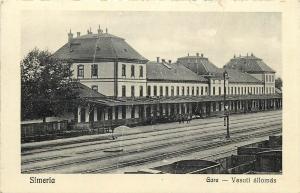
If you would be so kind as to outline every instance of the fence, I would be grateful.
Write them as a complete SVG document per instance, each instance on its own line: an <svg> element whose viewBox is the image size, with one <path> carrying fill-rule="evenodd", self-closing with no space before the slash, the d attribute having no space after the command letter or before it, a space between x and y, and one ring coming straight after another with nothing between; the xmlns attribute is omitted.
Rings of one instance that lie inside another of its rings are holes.
<svg viewBox="0 0 300 193"><path fill-rule="evenodd" d="M40 141L44 140L57 138L64 135L65 131L69 130L68 129L68 122L66 121L57 121L53 122L35 123L25 124L21 124L21 141L23 142L36 141Z"/></svg>

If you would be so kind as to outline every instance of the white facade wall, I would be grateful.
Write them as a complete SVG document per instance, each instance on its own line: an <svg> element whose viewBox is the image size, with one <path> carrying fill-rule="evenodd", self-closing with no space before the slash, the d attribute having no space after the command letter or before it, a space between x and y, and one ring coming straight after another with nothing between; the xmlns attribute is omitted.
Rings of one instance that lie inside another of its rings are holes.
<svg viewBox="0 0 300 193"><path fill-rule="evenodd" d="M246 95L250 94L254 95L263 94L263 90L264 86L263 84L259 84L245 83L230 83L229 86L229 94L232 95Z"/></svg>
<svg viewBox="0 0 300 193"><path fill-rule="evenodd" d="M211 79L210 81L211 91L211 95L222 95L224 94L224 80L216 79ZM228 92L228 80L225 81L225 86L227 90L227 94ZM213 92L214 88L215 90L215 94Z"/></svg>
<svg viewBox="0 0 300 193"><path fill-rule="evenodd" d="M125 86L125 90L126 96L124 97L131 97L131 88L133 85L134 89L134 97L139 97L140 95L140 87L144 88L143 89L143 96L146 96L146 82L142 81L119 81L118 84L118 96L121 97L122 97L122 90L123 86Z"/></svg>
<svg viewBox="0 0 300 193"><path fill-rule="evenodd" d="M79 77L79 79L113 79L114 75L114 62L97 62L95 63L73 63L71 67L71 70L73 70L73 78L78 78L78 73L77 68L79 65L83 65L84 67L84 77L82 78ZM94 64L98 64L98 77L92 77L91 74L91 66Z"/></svg>
<svg viewBox="0 0 300 193"><path fill-rule="evenodd" d="M98 86L98 92L107 96L114 96L114 62L96 62L98 63L74 63L71 68L73 71L73 78L79 78L80 82L87 86L91 88L94 86ZM145 87L146 89L146 65L144 64L132 63L118 62L118 85L117 83L118 91L118 97L122 97L122 86L126 86L126 97L131 97L131 86L135 86L135 96L139 96L139 90L140 86L144 86L144 91L143 95L145 96L146 92ZM93 77L91 72L93 64L98 64L98 76ZM83 64L84 70L84 77L78 77L78 66ZM126 71L125 76L122 76L122 65L126 65ZM136 76L131 76L131 68L132 64L134 67L134 75ZM140 73L140 67L143 67L141 75Z"/></svg>
<svg viewBox="0 0 300 193"><path fill-rule="evenodd" d="M258 79L264 82L265 86L264 87L264 93L267 94L274 94L275 92L275 73L263 73L257 74L259 73L255 74L251 73L251 75L249 72L249 74Z"/></svg>
<svg viewBox="0 0 300 193"><path fill-rule="evenodd" d="M162 96L166 96L166 86L169 89L168 96L172 95L171 87L174 87L174 96L177 96L177 90L179 86L179 95L183 96L182 89L184 86L184 96L191 96L194 87L194 96L197 96L197 87L199 90L199 97L201 94L201 87L203 90L203 95L208 95L210 90L211 95L224 95L224 80L220 79L210 79L210 89L208 88L208 84L204 83L184 82L173 82L147 81L146 76L147 71L145 64L134 63L118 62L118 97L123 97L123 86L125 86L125 97L131 97L132 95L131 88L134 87L134 97L140 97L140 89L143 89L142 95L143 97L147 96L148 85L151 87L151 96L154 96L154 86L157 86L157 96L161 96L160 89L161 85L163 88ZM74 63L71 68L73 71L73 78L79 78L80 82L89 87L97 86L99 92L107 96L114 96L114 62L97 62L99 63ZM258 84L229 83L226 81L227 94L238 94L243 95L252 93L253 94L271 94L275 93L275 73L268 73L266 74L250 74L254 77L264 82L264 85ZM93 77L91 71L93 64L98 64L98 76ZM83 65L84 69L84 77L78 77L78 65ZM134 66L134 77L131 72L132 66ZM125 66L125 75L123 72L123 66ZM139 72L142 67L142 73ZM214 88L216 92L213 92Z"/></svg>
<svg viewBox="0 0 300 193"><path fill-rule="evenodd" d="M151 88L151 92L150 96L154 96L154 88L156 85L157 89L157 96L161 96L160 89L161 85L163 88L163 92L162 96L166 96L166 87L168 87L168 96L171 96L171 87L174 87L174 96L178 96L177 94L177 90L179 87L179 96L181 96L183 95L182 90L183 87L184 89L184 96L192 96L192 88L194 87L194 94L193 96L197 96L197 86L199 89L199 96L201 96L201 86L203 89L203 95L208 95L208 92L205 92L205 88L205 87L209 87L207 83L194 83L192 82L188 83L170 82L149 81L148 81L147 84L147 88L146 93L149 85ZM189 93L187 92L188 90L189 87ZM207 91L208 89L208 88L206 89Z"/></svg>
<svg viewBox="0 0 300 193"><path fill-rule="evenodd" d="M133 63L119 62L118 65L118 97L122 97L123 95L122 91L122 87L125 86L125 97L131 97L131 91L132 85L134 88L134 97L139 97L140 95L140 88L144 89L143 90L143 96L146 96L146 66L145 64ZM131 69L133 65L134 67L134 76L131 76ZM125 76L123 73L123 66L125 66ZM142 68L142 73L140 73L140 68Z"/></svg>
<svg viewBox="0 0 300 193"><path fill-rule="evenodd" d="M273 73L266 73L268 74L264 74L265 91L265 94L274 94L275 92L275 74Z"/></svg>

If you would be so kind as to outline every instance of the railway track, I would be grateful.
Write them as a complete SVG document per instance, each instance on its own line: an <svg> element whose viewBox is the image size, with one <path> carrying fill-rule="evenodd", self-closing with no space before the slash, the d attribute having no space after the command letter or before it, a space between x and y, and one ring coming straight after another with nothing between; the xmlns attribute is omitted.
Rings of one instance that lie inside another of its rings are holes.
<svg viewBox="0 0 300 193"><path fill-rule="evenodd" d="M100 151L104 151L108 149L120 148L137 145L141 144L142 145L146 145L150 143L164 141L170 139L170 140L175 139L180 137L181 136L176 136L176 134L184 133L186 135L193 135L193 137L197 136L202 135L209 132L212 129L216 127L217 126L211 126L213 127L203 128L201 133L197 132L200 130L197 128L185 130L180 130L176 132L174 132L163 134L159 134L151 135L143 138L150 138L150 140L136 143L119 145L119 144L108 147L105 147L90 149L76 152L76 155L83 154L85 154ZM67 156L56 155L54 156L48 156L36 159L34 159L22 160L21 164L25 165L23 164L33 163L41 161L45 161L62 158L66 157ZM220 131L224 131L224 127L219 129L215 129L214 131L216 132ZM163 139L157 139L153 137L158 136ZM236 128L239 126L232 127L231 125L231 130ZM254 123L249 123L251 124L243 125L246 126L251 125ZM165 135L168 137L164 138L161 137ZM136 139L140 139L142 138L138 138ZM260 126L259 124L257 127ZM260 123L263 124L265 123Z"/></svg>
<svg viewBox="0 0 300 193"><path fill-rule="evenodd" d="M185 127L177 127L173 129L170 129L166 130L162 133L161 134L162 130L148 131L146 131L142 133L138 133L135 137L128 139L124 138L116 141L115 142L119 142L133 140L144 138L166 135L168 135L174 133L186 132L186 130L181 130L179 129L186 128L186 124ZM87 146L91 147L91 146L103 144L109 144L114 143L114 141L98 141L96 142L91 142L84 144L77 144L69 146L63 146L56 148L46 149L42 149L39 151L34 151L24 152L20 155L24 156L22 157L34 154L42 153L46 152L47 153L53 151L58 151L75 148L79 147L81 148ZM195 125L189 126L189 131L196 130L210 128L213 126L204 128L199 128L199 126L206 125L212 125L217 123L219 125L215 125L214 127L221 126L220 121L215 121L217 122L212 122L208 124L203 123L205 124ZM254 119L254 121L263 120L267 118L281 118L281 115L273 115L271 116L263 116L259 118L255 118L251 119L247 118L248 122ZM236 119L230 123L232 125L246 122L240 120L245 120L245 118L242 119ZM150 135L141 137L137 135L148 134L151 133L155 133ZM56 157L60 157L62 156L58 156ZM175 131L178 130L180 131ZM129 134L132 135L134 134ZM24 163L26 162L21 162Z"/></svg>
<svg viewBox="0 0 300 193"><path fill-rule="evenodd" d="M22 173L26 173L33 172L42 171L52 169L56 169L70 165L77 164L79 164L91 162L103 160L121 156L131 155L136 153L140 153L153 150L164 147L173 145L173 146L178 144L179 143L183 143L188 144L197 142L210 141L214 139L218 139L220 137L224 135L223 131L221 134L215 135L215 134L203 136L199 138L192 140L182 141L170 143L166 143L152 146L150 147L146 147L142 149L125 152L124 152L120 154L111 154L106 156L94 157L86 159L67 162L62 163L58 164L50 165L43 167L27 169L28 170L22 170ZM256 130L264 128L268 128L272 126L279 125L277 124L273 124L262 127L250 127L246 129L238 130L234 130L232 131L232 135L239 134L239 133L252 132Z"/></svg>
<svg viewBox="0 0 300 193"><path fill-rule="evenodd" d="M250 138L251 137L255 137L263 135L269 135L276 134L282 130L280 129L275 129L277 130L261 132L252 135L248 135L240 136L239 138L231 139L231 141L221 142L217 142L210 144L204 145L200 147L194 147L190 148L163 154L150 157L143 158L131 161L125 162L120 162L116 165L113 165L95 169L93 170L88 170L80 172L82 173L105 173L113 170L131 166L136 166L155 161L162 160L166 158L172 158L178 156L186 155L195 152L215 148L233 143L238 142L244 141ZM220 155L220 153L216 154L214 154L210 156L207 156L200 158L203 159L217 155ZM222 154L228 153L227 151Z"/></svg>

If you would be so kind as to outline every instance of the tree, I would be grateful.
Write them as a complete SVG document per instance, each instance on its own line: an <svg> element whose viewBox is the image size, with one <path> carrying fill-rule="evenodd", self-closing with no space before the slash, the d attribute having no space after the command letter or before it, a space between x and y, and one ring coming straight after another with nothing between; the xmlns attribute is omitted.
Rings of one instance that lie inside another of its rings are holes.
<svg viewBox="0 0 300 193"><path fill-rule="evenodd" d="M52 57L52 54L48 51L41 51L36 48L27 54L21 62L21 118L26 119L43 118L44 122L46 116L55 116L64 113L67 109L71 107L73 100L77 95L73 88L72 72L70 69L71 65L71 61L65 61Z"/></svg>
<svg viewBox="0 0 300 193"><path fill-rule="evenodd" d="M283 85L282 80L279 76L275 81L275 87L279 89L280 90L282 90L282 83Z"/></svg>

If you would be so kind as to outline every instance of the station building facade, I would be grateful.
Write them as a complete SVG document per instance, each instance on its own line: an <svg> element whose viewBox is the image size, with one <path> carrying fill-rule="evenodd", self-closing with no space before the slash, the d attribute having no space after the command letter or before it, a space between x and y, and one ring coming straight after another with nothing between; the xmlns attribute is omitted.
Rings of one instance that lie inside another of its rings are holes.
<svg viewBox="0 0 300 193"><path fill-rule="evenodd" d="M165 60L158 57L156 61L149 61L128 44L124 39L103 31L99 28L98 33L94 34L89 29L86 35L77 34L74 38L72 33L68 33L68 42L53 54L56 58L72 60L73 78L79 81L80 97L84 101L70 117L78 127L110 127L127 124L132 125L157 122L161 120L174 121L178 115L186 114L204 117L224 112L224 94L226 94L226 109L233 113L255 111L271 109L280 109L282 105L282 95L275 92L275 71L265 64L262 59L256 57L252 54L248 56L233 57L223 68L218 68L202 54L197 53L192 56L179 57L175 62Z"/></svg>

